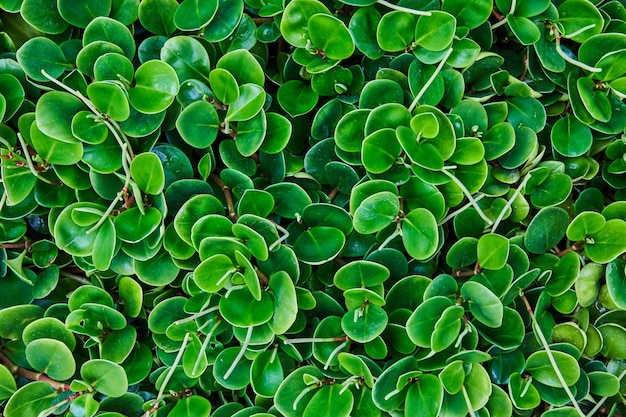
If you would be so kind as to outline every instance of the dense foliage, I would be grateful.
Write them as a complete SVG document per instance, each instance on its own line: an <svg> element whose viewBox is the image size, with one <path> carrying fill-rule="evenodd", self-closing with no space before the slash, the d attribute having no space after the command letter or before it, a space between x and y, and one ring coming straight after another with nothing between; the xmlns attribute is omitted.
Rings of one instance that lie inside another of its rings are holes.
<svg viewBox="0 0 626 417"><path fill-rule="evenodd" d="M0 399L5 417L182 416L204 417L547 416L623 415L626 409L626 134L626 0L402 0L397 4L377 0L0 0L0 191Z"/></svg>

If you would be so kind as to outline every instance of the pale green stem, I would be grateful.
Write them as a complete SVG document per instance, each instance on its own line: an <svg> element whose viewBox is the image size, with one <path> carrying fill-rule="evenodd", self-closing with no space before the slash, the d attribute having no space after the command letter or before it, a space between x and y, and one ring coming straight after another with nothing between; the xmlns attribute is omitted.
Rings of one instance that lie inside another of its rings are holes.
<svg viewBox="0 0 626 417"><path fill-rule="evenodd" d="M499 214L492 226L491 231L493 234L504 217L506 212L512 205L515 200L522 191L531 177L531 175L529 172L520 184Z"/></svg>
<svg viewBox="0 0 626 417"><path fill-rule="evenodd" d="M466 405L467 406L470 417L476 417L476 415L473 410L473 406L472 405L468 394L464 384L461 387L464 399L465 399Z"/></svg>
<svg viewBox="0 0 626 417"><path fill-rule="evenodd" d="M342 395L345 391L349 389L351 385L355 385L358 380L362 376L353 375L341 383L342 387L341 391L340 389L339 395Z"/></svg>
<svg viewBox="0 0 626 417"><path fill-rule="evenodd" d="M22 133L17 133L17 137L23 149L24 153L24 157L31 172L34 176L43 181L49 184L53 184L52 182L40 175L37 171L34 166L27 148L27 145L21 134Z"/></svg>
<svg viewBox="0 0 626 417"><path fill-rule="evenodd" d="M5 204L7 199L7 195L6 190L5 191L0 198L0 211L2 210Z"/></svg>
<svg viewBox="0 0 626 417"><path fill-rule="evenodd" d="M274 222L274 226L275 226L278 232L279 230L282 234L279 239L274 242L268 247L268 251L271 252L289 237L289 233L286 229L279 225L275 223Z"/></svg>
<svg viewBox="0 0 626 417"><path fill-rule="evenodd" d="M347 346L349 342L347 340L341 344L334 349L329 356L324 366L324 370L327 370L330 366L330 364L334 358L343 348Z"/></svg>
<svg viewBox="0 0 626 417"><path fill-rule="evenodd" d="M507 19L505 16L502 20L492 25L492 30L494 30L502 26L507 23ZM508 14L513 14L516 8L516 0L512 0L511 7L511 8Z"/></svg>
<svg viewBox="0 0 626 417"><path fill-rule="evenodd" d="M130 183L130 171L127 165L127 160L123 156L122 161L123 168L126 174L125 184L123 188L116 196L107 209L107 210L97 223L86 232L86 234L90 234L99 228L108 218L114 210L118 202L123 200L123 195L127 192L128 186ZM122 153L125 154L127 145L122 143Z"/></svg>
<svg viewBox="0 0 626 417"><path fill-rule="evenodd" d="M243 357L247 349L251 339L253 328L254 327L250 326L247 331L245 339L240 351L229 368L224 375L224 379L228 379L236 367L239 362Z"/></svg>
<svg viewBox="0 0 626 417"><path fill-rule="evenodd" d="M572 58L565 53L562 49L560 43L560 37L561 36L557 35L556 40L556 50L559 55L566 61L580 68L595 73L603 71L601 68L593 67L585 64Z"/></svg>
<svg viewBox="0 0 626 417"><path fill-rule="evenodd" d="M491 29L494 30L508 23L508 21L506 17L503 18L503 19L497 22L492 25L491 24Z"/></svg>
<svg viewBox="0 0 626 417"><path fill-rule="evenodd" d="M220 308L217 306L215 306L208 309L194 314L186 318L173 322L174 325L178 325L195 320L196 319L204 316L211 313L212 312L217 310Z"/></svg>
<svg viewBox="0 0 626 417"><path fill-rule="evenodd" d="M425 11L421 11L400 6L396 5L385 0L377 0L377 3L385 6L392 9L399 11L407 12L408 13L423 16L431 16L432 14L431 12Z"/></svg>
<svg viewBox="0 0 626 417"><path fill-rule="evenodd" d="M447 216L442 220L438 223L438 225L442 225L446 223L448 221L452 219L457 215L464 211L470 207L474 204L470 201L465 205ZM474 203L479 201L486 196L485 194L481 194L474 199Z"/></svg>
<svg viewBox="0 0 626 417"><path fill-rule="evenodd" d="M531 385L532 381L532 377L528 377L530 378L526 379L524 387L521 393L520 392L520 397L524 397L526 394Z"/></svg>
<svg viewBox="0 0 626 417"><path fill-rule="evenodd" d="M221 322L222 321L218 320L217 321L206 336L205 340L204 340L201 348L200 353L197 358L192 370L192 374L196 375L195 374L199 366L203 356L202 355L206 350L212 338L213 333L214 333L217 328L221 323Z"/></svg>
<svg viewBox="0 0 626 417"><path fill-rule="evenodd" d="M95 107L91 101L80 92L69 87L50 75L45 70L41 70L42 74L49 80L55 84L78 98L96 115L100 116L102 113ZM112 133L120 145L120 148L124 142L128 147L128 151L130 159L134 157L132 149L127 139L119 135L121 129L117 123L103 116L102 121Z"/></svg>
<svg viewBox="0 0 626 417"><path fill-rule="evenodd" d="M592 29L597 25L595 24L591 24L589 25L584 27L576 31L566 35L564 34L561 36L568 39L570 39L588 30Z"/></svg>
<svg viewBox="0 0 626 417"><path fill-rule="evenodd" d="M241 289L246 287L243 285L236 285L229 288L224 296L224 298L228 298L232 292L232 291Z"/></svg>
<svg viewBox="0 0 626 417"><path fill-rule="evenodd" d="M436 69L431 76L423 86L415 97L408 109L411 114L417 106L419 101L436 78L442 69L446 62L449 57L453 51L453 48L449 48L446 52Z"/></svg>
<svg viewBox="0 0 626 417"><path fill-rule="evenodd" d="M318 386L317 385L313 385L308 387L301 391L299 395L296 397L292 406L292 409L295 411L300 400L309 392L314 390L318 388Z"/></svg>
<svg viewBox="0 0 626 417"><path fill-rule="evenodd" d="M283 344L289 344L310 343L327 343L340 341L344 341L348 338L344 337L339 337L337 338L296 338L284 340Z"/></svg>
<svg viewBox="0 0 626 417"><path fill-rule="evenodd" d="M486 216L482 210L478 205L476 199L474 199L469 191L461 181L454 175L447 170L443 169L444 170L440 171L450 178L462 191L466 196L471 204L475 208L482 219L489 225L494 223Z"/></svg>
<svg viewBox="0 0 626 417"><path fill-rule="evenodd" d="M463 339L467 334L471 333L471 327L468 325L466 325L463 331L460 333L458 338L454 346L457 348L461 345Z"/></svg>
<svg viewBox="0 0 626 417"><path fill-rule="evenodd" d="M387 394L384 398L386 401L390 399L392 397L396 395L401 391L396 389Z"/></svg>
<svg viewBox="0 0 626 417"><path fill-rule="evenodd" d="M180 349L172 365L168 371L164 379L154 404L158 404L163 398L166 387L173 375L178 365L182 359L185 350L189 339L189 333L185 333L185 335Z"/></svg>
<svg viewBox="0 0 626 417"><path fill-rule="evenodd" d="M378 249L380 249L379 250L384 248L396 237L402 234L401 229L400 227L397 227L395 231L386 239L381 244Z"/></svg>
<svg viewBox="0 0 626 417"><path fill-rule="evenodd" d="M586 417L585 413L580 408L574 396L566 382L558 366L547 341L538 323L531 307L526 297L522 294L522 299L525 304L531 319L533 327L545 350L551 365L561 385L565 391L573 406L581 417Z"/></svg>

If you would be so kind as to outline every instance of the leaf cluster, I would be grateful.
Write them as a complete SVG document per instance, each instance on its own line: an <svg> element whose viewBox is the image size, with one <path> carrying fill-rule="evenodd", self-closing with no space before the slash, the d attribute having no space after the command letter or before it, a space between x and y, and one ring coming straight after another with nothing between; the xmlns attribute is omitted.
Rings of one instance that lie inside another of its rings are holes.
<svg viewBox="0 0 626 417"><path fill-rule="evenodd" d="M6 417L267 416L566 416L623 415L626 411L626 103L626 14L623 0L141 0L0 0L0 408Z"/></svg>

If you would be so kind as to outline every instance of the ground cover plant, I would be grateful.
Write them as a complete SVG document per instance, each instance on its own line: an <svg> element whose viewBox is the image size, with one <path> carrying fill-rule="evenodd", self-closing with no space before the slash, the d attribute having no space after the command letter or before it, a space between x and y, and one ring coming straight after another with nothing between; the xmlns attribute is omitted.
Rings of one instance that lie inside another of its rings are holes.
<svg viewBox="0 0 626 417"><path fill-rule="evenodd" d="M298 417L345 416L620 416L626 411L626 104L626 3L622 0L402 0L396 4L383 0L0 0L0 410L5 417L272 416Z"/></svg>

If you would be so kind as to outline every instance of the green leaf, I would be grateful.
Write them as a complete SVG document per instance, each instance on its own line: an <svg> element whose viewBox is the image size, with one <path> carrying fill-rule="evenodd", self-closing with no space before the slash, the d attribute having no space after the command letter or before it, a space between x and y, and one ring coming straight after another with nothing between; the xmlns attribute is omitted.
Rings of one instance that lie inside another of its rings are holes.
<svg viewBox="0 0 626 417"><path fill-rule="evenodd" d="M119 214L115 219L115 225L118 238L129 243L136 243L144 239L158 228L162 219L162 215L160 211L153 207L149 207L145 210L145 214L142 214L138 207L133 207Z"/></svg>
<svg viewBox="0 0 626 417"><path fill-rule="evenodd" d="M230 105L236 102L240 95L239 86L237 85L237 81L231 73L224 69L220 68L216 68L209 73L209 83L216 98L223 104Z"/></svg>
<svg viewBox="0 0 626 417"><path fill-rule="evenodd" d="M92 258L93 263L96 268L101 271L105 271L109 269L113 257L115 253L116 243L116 234L113 222L109 218L98 229L96 238L93 246L99 249L93 253Z"/></svg>
<svg viewBox="0 0 626 417"><path fill-rule="evenodd" d="M35 37L26 41L17 51L16 57L20 66L25 73L35 81L44 82L49 79L42 75L42 70L46 71L49 75L55 78L59 77L64 71L69 69L69 65L60 47L53 41L44 37Z"/></svg>
<svg viewBox="0 0 626 417"><path fill-rule="evenodd" d="M337 256L341 251L345 244L345 236L338 228L323 226L315 226L298 236L294 243L293 248L296 254L301 261L312 265L319 265L328 262Z"/></svg>
<svg viewBox="0 0 626 417"><path fill-rule="evenodd" d="M297 319L298 309L298 301L295 287L291 278L285 271L278 271L270 276L268 287L273 297L274 307L274 314L268 324L271 330L276 334L282 334L288 331Z"/></svg>
<svg viewBox="0 0 626 417"><path fill-rule="evenodd" d="M0 399L9 399L17 390L16 382L13 376L10 371L3 364L0 368Z"/></svg>
<svg viewBox="0 0 626 417"><path fill-rule="evenodd" d="M626 251L626 243L622 238L626 233L626 221L619 219L612 219L607 221L603 228L597 232L591 235L585 246L585 252L592 261L599 263L607 263L613 260Z"/></svg>
<svg viewBox="0 0 626 417"><path fill-rule="evenodd" d="M208 23L215 15L218 9L218 0L184 0L175 11L173 19L177 28L184 31L191 31L200 29Z"/></svg>
<svg viewBox="0 0 626 417"><path fill-rule="evenodd" d="M82 379L90 385L97 391L107 396L115 398L121 396L127 391L128 387L127 377L123 368L119 365L107 360L101 359L90 359L81 366L80 373Z"/></svg>
<svg viewBox="0 0 626 417"><path fill-rule="evenodd" d="M180 84L182 84L186 81L192 79L207 83L210 76L210 59L207 51L200 41L192 37L186 36L176 36L167 39L160 51L160 59L170 65L176 73ZM177 10L177 14L182 8L183 2ZM211 10L209 5L207 9Z"/></svg>
<svg viewBox="0 0 626 417"><path fill-rule="evenodd" d="M229 296L220 299L219 306L220 313L227 322L235 326L242 327L258 326L267 322L270 320L274 312L273 305L270 295L266 292L262 292L262 296L260 300L255 300L251 292L246 289L237 289L230 292Z"/></svg>
<svg viewBox="0 0 626 417"><path fill-rule="evenodd" d="M271 349L259 354L253 361L250 371L250 379L251 385L255 393L267 397L273 397L276 393L281 383L285 378L285 374L281 362Z"/></svg>
<svg viewBox="0 0 626 417"><path fill-rule="evenodd" d="M331 14L323 3L313 0L296 0L288 3L284 10L280 25L280 29L281 33L287 42L296 47L302 48L306 47L308 38L308 22L313 15L320 13Z"/></svg>
<svg viewBox="0 0 626 417"><path fill-rule="evenodd" d="M228 108L226 116L226 120L231 121L244 121L252 119L262 108L265 103L266 94L264 89L256 84L249 83L239 86L239 97Z"/></svg>
<svg viewBox="0 0 626 417"><path fill-rule="evenodd" d="M387 52L398 52L406 49L413 41L416 30L416 24L412 15L403 11L393 11L383 15L377 27L376 36L380 48Z"/></svg>
<svg viewBox="0 0 626 417"><path fill-rule="evenodd" d="M553 387L560 388L561 384L549 359L548 354L544 349L533 353L527 358L525 370L534 378L543 384ZM570 355L561 351L552 350L552 355L561 374L565 382L569 386L574 385L580 376L580 369L576 360Z"/></svg>
<svg viewBox="0 0 626 417"><path fill-rule="evenodd" d="M219 42L224 40L230 36L235 30L241 21L244 9L244 0L219 0L217 11L209 23L204 29L203 33L206 40L210 42Z"/></svg>
<svg viewBox="0 0 626 417"><path fill-rule="evenodd" d="M595 82L591 78L582 77L577 80L577 86L579 94L585 108L593 118L601 122L607 122L610 120L612 111L610 103L605 93L601 90L597 89Z"/></svg>
<svg viewBox="0 0 626 417"><path fill-rule="evenodd" d="M202 149L208 147L215 141L220 125L220 121L214 106L206 101L197 101L184 108L176 121L176 127L184 141L193 147Z"/></svg>
<svg viewBox="0 0 626 417"><path fill-rule="evenodd" d="M6 404L4 412L6 417L37 416L41 412L49 408L57 395L56 389L52 388L47 382L35 381L22 386L9 400Z"/></svg>
<svg viewBox="0 0 626 417"><path fill-rule="evenodd" d="M401 227L403 243L410 256L418 260L425 260L431 257L436 251L439 245L439 233L436 219L430 211L424 208L418 208L410 211L403 219Z"/></svg>
<svg viewBox="0 0 626 417"><path fill-rule="evenodd" d="M150 114L156 114L166 109L174 100L178 92L179 84L177 75L173 68L168 64L162 61L156 60L152 60L142 64L135 72L135 85L128 91L130 104L137 110L143 113ZM142 5L152 1L142 2Z"/></svg>
<svg viewBox="0 0 626 417"><path fill-rule="evenodd" d="M399 212L400 207L397 194L387 191L382 191L371 195L362 201L354 213L353 225L355 230L359 233L364 234L368 234L377 232L383 229L393 222Z"/></svg>
<svg viewBox="0 0 626 417"><path fill-rule="evenodd" d="M536 43L541 37L541 32L535 23L526 17L509 14L506 17L508 24L514 34L523 45L531 45Z"/></svg>
<svg viewBox="0 0 626 417"><path fill-rule="evenodd" d="M420 46L430 51L442 51L449 47L453 40L456 28L456 19L451 15L445 12L439 11L432 11L430 16L420 16L415 29L415 43Z"/></svg>
<svg viewBox="0 0 626 417"><path fill-rule="evenodd" d="M324 57L333 60L341 60L352 56L355 48L354 42L350 33L342 21L326 13L317 13L310 17L308 24L308 35L314 48L317 48Z"/></svg>
<svg viewBox="0 0 626 417"><path fill-rule="evenodd" d="M47 34L59 34L66 30L69 25L60 14L56 3L43 0L24 0L20 10L21 17L31 26L37 30Z"/></svg>
<svg viewBox="0 0 626 417"><path fill-rule="evenodd" d="M348 417L352 412L354 400L353 393L349 390L342 390L341 384L335 384L331 385L326 385L316 390L314 395L308 403L304 412L303 417L314 417L322 415L331 415L339 417Z"/></svg>
<svg viewBox="0 0 626 417"><path fill-rule="evenodd" d="M564 236L569 224L569 217L566 211L557 207L548 207L540 210L531 221L524 237L524 243L526 247L531 253L538 254L543 254L556 245Z"/></svg>
<svg viewBox="0 0 626 417"><path fill-rule="evenodd" d="M479 0L469 4L462 0L447 0L442 6L442 10L456 17L458 27L466 27L471 30L486 22L491 13L493 2L490 0Z"/></svg>
<svg viewBox="0 0 626 417"><path fill-rule="evenodd" d="M503 305L497 296L482 284L472 281L467 281L461 288L461 296L468 302L470 310L477 320L489 327L498 327L502 324L503 318Z"/></svg>
<svg viewBox="0 0 626 417"><path fill-rule="evenodd" d="M453 306L452 302L449 298L441 296L436 296L426 300L418 306L408 319L406 323L406 331L412 342L421 347L428 348L432 347L432 335L436 324L446 309Z"/></svg>
<svg viewBox="0 0 626 417"><path fill-rule="evenodd" d="M572 157L583 155L590 149L593 142L593 137L590 128L574 117L568 115L557 120L553 126L551 132L551 138L554 149L562 155Z"/></svg>
<svg viewBox="0 0 626 417"><path fill-rule="evenodd" d="M364 305L351 309L343 316L341 324L343 330L350 339L360 343L366 343L372 341L384 331L387 325L388 321L387 313L379 306L367 303Z"/></svg>
<svg viewBox="0 0 626 417"><path fill-rule="evenodd" d="M28 344L25 351L26 357L30 365L36 370L46 374L51 378L62 381L71 378L74 374L76 370L76 363L70 350L65 343L54 339L41 338L33 341Z"/></svg>
<svg viewBox="0 0 626 417"><path fill-rule="evenodd" d="M519 129L524 126L531 128L533 131L538 132L544 128L546 121L546 114L545 107L536 99L530 97L526 98L512 98L507 101L509 112L508 119L515 129Z"/></svg>
<svg viewBox="0 0 626 417"><path fill-rule="evenodd" d="M416 415L425 416L438 416L442 406L444 398L444 392L442 384L436 376L431 374L422 374L415 382L410 385L406 395L405 415L410 416Z"/></svg>
<svg viewBox="0 0 626 417"><path fill-rule="evenodd" d="M586 27L588 29L571 38L574 42L582 43L591 36L601 33L604 25L603 18L600 9L596 8L592 2L581 0L569 0L558 6L558 23L563 27L565 35L569 35Z"/></svg>
<svg viewBox="0 0 626 417"><path fill-rule="evenodd" d="M492 233L481 236L478 242L478 248L477 246L478 255L477 259L480 266L482 269L498 270L504 267L509 255L509 242L505 237Z"/></svg>
<svg viewBox="0 0 626 417"><path fill-rule="evenodd" d="M133 178L136 183L142 191L148 194L155 195L160 194L163 190L165 182L165 177L162 164L157 156L154 153L146 152L135 156L130 166L130 171Z"/></svg>
<svg viewBox="0 0 626 417"><path fill-rule="evenodd" d="M308 113L315 107L318 101L319 97L309 85L299 80L291 80L279 87L277 98L280 105L288 114L294 117Z"/></svg>
<svg viewBox="0 0 626 417"><path fill-rule="evenodd" d="M159 35L169 36L176 30L176 26L174 22L174 17L179 4L174 0L144 0L140 2L138 10L138 17L142 26L150 32Z"/></svg>

